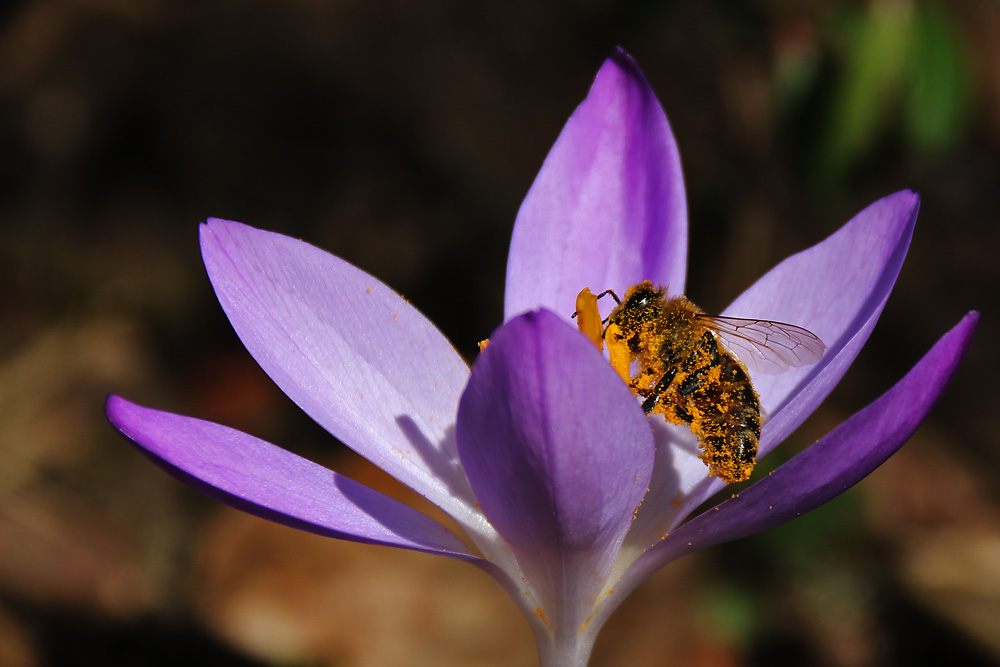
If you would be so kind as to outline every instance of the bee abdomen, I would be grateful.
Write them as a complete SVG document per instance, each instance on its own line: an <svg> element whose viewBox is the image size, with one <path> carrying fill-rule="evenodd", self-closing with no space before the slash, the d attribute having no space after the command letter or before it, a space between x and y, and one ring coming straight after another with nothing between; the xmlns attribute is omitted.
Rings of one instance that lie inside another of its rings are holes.
<svg viewBox="0 0 1000 667"><path fill-rule="evenodd" d="M666 406L656 411L665 413L670 421L689 424L702 443L702 458L714 474L728 482L741 481L748 478L755 464L760 436L761 422L759 400L753 389L746 371L728 352L721 348L713 334L706 332L688 359L678 366L675 385L656 394L666 393L664 400L673 404L673 415L667 414Z"/></svg>

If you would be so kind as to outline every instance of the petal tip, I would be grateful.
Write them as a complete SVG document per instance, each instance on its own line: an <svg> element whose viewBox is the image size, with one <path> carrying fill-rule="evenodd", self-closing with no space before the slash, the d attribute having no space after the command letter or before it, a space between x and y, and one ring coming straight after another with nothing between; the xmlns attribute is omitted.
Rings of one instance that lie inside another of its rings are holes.
<svg viewBox="0 0 1000 667"><path fill-rule="evenodd" d="M209 217L199 224L199 234L203 243L210 236L215 236L243 229L249 230L254 228L239 222L220 218Z"/></svg>
<svg viewBox="0 0 1000 667"><path fill-rule="evenodd" d="M624 80L630 80L644 87L649 87L644 75L633 57L619 45L605 61L597 74L596 81L609 78L616 82Z"/></svg>
<svg viewBox="0 0 1000 667"><path fill-rule="evenodd" d="M915 220L921 201L920 193L908 188L904 188L886 197L887 200L891 200L897 202L902 206L909 206L911 213L910 217Z"/></svg>
<svg viewBox="0 0 1000 667"><path fill-rule="evenodd" d="M221 218L209 216L200 224L204 227L232 225L242 225L243 223Z"/></svg>
<svg viewBox="0 0 1000 667"><path fill-rule="evenodd" d="M111 393L106 397L104 409L105 416L111 426L123 437L135 443L133 436L135 424L140 417L141 407L116 394Z"/></svg>
<svg viewBox="0 0 1000 667"><path fill-rule="evenodd" d="M634 59L621 45L616 46L609 60L614 62L623 68L633 68L638 69Z"/></svg>
<svg viewBox="0 0 1000 667"><path fill-rule="evenodd" d="M538 308L522 312L506 323L505 328L514 325L512 329L516 331L523 331L527 328L536 331L545 331L547 335L562 335L564 328L575 331L575 327L570 327L564 318L546 308Z"/></svg>
<svg viewBox="0 0 1000 667"><path fill-rule="evenodd" d="M116 394L110 392L105 399L104 412L109 421L117 428L119 423L122 411L131 405L127 400Z"/></svg>
<svg viewBox="0 0 1000 667"><path fill-rule="evenodd" d="M976 310L971 310L950 330L963 338L962 342L963 348L968 345L977 327L980 316L980 312Z"/></svg>
<svg viewBox="0 0 1000 667"><path fill-rule="evenodd" d="M225 252L225 248L240 240L253 237L255 232L263 231L240 222L210 217L199 225L199 241L204 261L215 252Z"/></svg>

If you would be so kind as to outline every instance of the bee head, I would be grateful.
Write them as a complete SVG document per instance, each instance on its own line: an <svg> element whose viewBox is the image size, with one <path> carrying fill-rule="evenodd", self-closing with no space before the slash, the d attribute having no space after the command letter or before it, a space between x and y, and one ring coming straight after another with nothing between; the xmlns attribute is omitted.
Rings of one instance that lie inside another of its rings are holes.
<svg viewBox="0 0 1000 667"><path fill-rule="evenodd" d="M609 321L617 324L627 331L632 329L639 324L656 318L662 307L664 290L655 288L651 282L644 281L633 286L626 292L624 300L615 309L609 317Z"/></svg>

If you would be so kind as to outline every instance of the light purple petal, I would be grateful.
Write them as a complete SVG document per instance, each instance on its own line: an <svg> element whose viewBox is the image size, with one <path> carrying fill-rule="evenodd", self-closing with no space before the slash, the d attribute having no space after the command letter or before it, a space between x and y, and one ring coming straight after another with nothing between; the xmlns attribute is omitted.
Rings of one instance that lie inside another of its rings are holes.
<svg viewBox="0 0 1000 667"><path fill-rule="evenodd" d="M329 432L382 469L434 502L465 526L481 523L454 448L453 427L459 398L468 376L468 367L442 334L420 313L378 280L336 257L302 241L233 222L211 219L201 227L202 256L219 300L242 342L272 380L299 406Z"/></svg>
<svg viewBox="0 0 1000 667"><path fill-rule="evenodd" d="M622 539L646 490L652 464L653 446L649 424L633 396L592 344L553 313L541 309L515 318L499 329L477 361L460 404L457 428L459 453L486 518L509 543L540 605L552 623L568 622L575 634L582 618L559 616L559 608L585 614L602 590Z"/></svg>
<svg viewBox="0 0 1000 667"><path fill-rule="evenodd" d="M113 426L155 462L175 477L212 497L238 509L285 525L321 535L352 541L385 545L444 555L470 561L477 560L456 536L428 517L398 502L319 465L245 433L210 422L142 407L112 394L108 399L105 411Z"/></svg>
<svg viewBox="0 0 1000 667"><path fill-rule="evenodd" d="M765 454L783 440L811 414L839 381L866 342L890 294L908 250L919 207L919 195L905 189L879 200L867 207L833 235L815 246L784 260L739 297L724 313L788 322L802 326L817 334L827 345L827 351L820 363L790 370L779 375L754 375L753 380L768 418L762 437L761 452Z"/></svg>
<svg viewBox="0 0 1000 667"><path fill-rule="evenodd" d="M683 293L686 270L687 213L679 154L664 112L644 77L630 56L619 50L604 63L586 99L573 113L546 159L520 209L515 224L508 262L504 319L533 308L546 307L567 318L575 309L575 299L581 288L590 287L595 293L610 288L621 290L644 279L669 285L672 292Z"/></svg>
<svg viewBox="0 0 1000 667"><path fill-rule="evenodd" d="M791 369L779 375L751 374L766 418L761 437L759 459L772 450L808 417L837 384L867 340L889 296L907 252L919 206L919 197L911 191L901 191L873 203L826 240L781 262L746 291L723 314L780 321L801 325L818 335L828 347L824 357L814 365ZM657 466L663 477L654 476L652 489L666 490L657 497L648 497L630 539L647 540L664 526L673 527L725 484L719 478L707 478L707 471L690 439L674 430L673 441L682 445L672 448L670 466Z"/></svg>
<svg viewBox="0 0 1000 667"><path fill-rule="evenodd" d="M754 534L773 527L806 513L837 496L867 476L907 441L942 394L964 354L978 321L978 313L970 313L940 340L903 379L877 400L854 415L825 437L736 496L697 516L678 528L638 559L627 574L628 586L633 586L658 568L691 551Z"/></svg>

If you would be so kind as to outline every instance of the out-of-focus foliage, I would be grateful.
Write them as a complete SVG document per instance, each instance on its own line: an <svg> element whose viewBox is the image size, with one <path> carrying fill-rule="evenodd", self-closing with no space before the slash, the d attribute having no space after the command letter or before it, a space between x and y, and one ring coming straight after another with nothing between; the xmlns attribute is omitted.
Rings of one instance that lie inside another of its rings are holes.
<svg viewBox="0 0 1000 667"><path fill-rule="evenodd" d="M820 183L824 187L840 186L846 173L857 163L888 144L937 155L962 139L967 129L972 109L973 83L966 47L949 14L938 3L894 2L874 2L865 7L844 10L833 18L837 71L825 126L818 127L825 141L817 155L816 166Z"/></svg>

